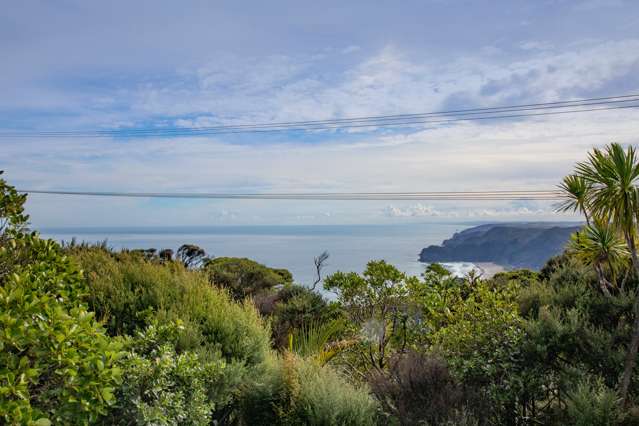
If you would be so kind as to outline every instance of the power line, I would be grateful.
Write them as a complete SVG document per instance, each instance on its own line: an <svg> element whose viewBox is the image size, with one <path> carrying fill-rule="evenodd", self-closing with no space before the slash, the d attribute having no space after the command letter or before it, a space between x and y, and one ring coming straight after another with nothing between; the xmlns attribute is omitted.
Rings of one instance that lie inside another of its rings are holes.
<svg viewBox="0 0 639 426"><path fill-rule="evenodd" d="M110 129L96 130L91 132L108 134L125 131L129 133L136 133L186 131L205 131L250 128L316 125L329 125L334 124L376 120L401 120L422 118L428 116L451 115L471 115L543 109L608 104L624 102L639 102L639 94L621 96L592 98L570 101L563 101L496 107L466 109L410 114L405 114L338 119L303 121L251 124L228 125L193 127L167 128L137 129ZM42 135L67 135L77 133L85 133L82 131L40 131L35 133Z"/></svg>
<svg viewBox="0 0 639 426"><path fill-rule="evenodd" d="M316 131L361 128L408 126L422 124L437 124L462 121L533 117L620 109L639 108L639 94L593 98L577 100L483 108L453 110L412 114L406 114L339 119L253 124L224 125L209 127L153 128L61 131L0 132L0 138L17 137L140 137L203 136L234 133L266 133L288 131ZM595 108L583 108L592 106L602 106Z"/></svg>
<svg viewBox="0 0 639 426"><path fill-rule="evenodd" d="M125 197L130 198L165 198L188 199L226 199L249 200L317 200L340 201L441 201L449 200L460 201L503 201L526 200L559 200L562 196L562 192L555 190L523 191L461 191L439 192L352 192L330 193L171 193L149 192L88 191L40 190L21 190L19 192L34 194L41 194L63 196Z"/></svg>

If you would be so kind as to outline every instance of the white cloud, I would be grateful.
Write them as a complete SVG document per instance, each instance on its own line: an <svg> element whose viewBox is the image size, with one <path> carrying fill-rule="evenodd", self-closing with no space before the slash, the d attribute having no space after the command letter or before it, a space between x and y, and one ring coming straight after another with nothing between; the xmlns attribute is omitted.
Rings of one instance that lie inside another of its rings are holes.
<svg viewBox="0 0 639 426"><path fill-rule="evenodd" d="M0 169L6 169L8 178L23 188L184 192L401 191L532 189L552 188L592 146L614 141L639 144L636 110L613 111L537 118L519 121L464 122L402 132L382 131L367 133L321 133L310 143L297 134L268 139L259 136L241 143L228 137L121 140L95 139L1 141ZM620 78L633 89L634 76L639 70L639 39L606 42L590 42L568 48L552 47L534 50L521 60L492 52L490 58L470 55L445 63L390 46L366 58L361 50L345 56L337 48L319 55L273 55L243 60L229 55L214 63L185 69L165 83L148 83L122 96L134 106L132 114L112 112L108 120L161 117L165 123L183 125L208 125L220 122L281 121L418 112L466 106L554 100L582 96L599 91L614 93ZM385 204L294 204L236 202L162 205L141 201L117 201L119 208L109 207L113 201L81 200L48 204L51 198L30 201L35 222L60 224L80 214L86 221L156 223L228 221L283 220L316 222L377 221ZM452 214L452 206L419 206L394 206L386 216L403 217L437 217L458 214L475 217L546 215L529 207L464 206ZM337 58L349 57L333 68L325 68ZM83 117L86 123L97 117Z"/></svg>
<svg viewBox="0 0 639 426"><path fill-rule="evenodd" d="M383 210L383 215L394 218L425 218L470 219L532 219L536 217L560 219L563 216L574 220L576 216L569 214L558 214L552 206L538 207L534 208L523 206L517 207L513 206L500 208L474 208L470 207L460 208L452 208L449 206L444 209L438 209L431 205L418 204L401 207L390 205L386 206Z"/></svg>
<svg viewBox="0 0 639 426"><path fill-rule="evenodd" d="M313 55L290 56L280 55L243 59L227 55L203 66L177 75L174 83L149 83L137 88L132 100L134 114L176 116L174 124L182 126L200 126L224 123L284 121L423 112L451 107L486 106L567 99L602 90L618 78L631 77L639 71L639 38L605 42L595 40L558 48L545 41L527 41L519 45L528 52L524 58L516 59L499 50L487 55L485 51L446 62L409 54L391 45L357 63L339 61L340 52L334 51L319 56ZM336 60L339 65L330 67Z"/></svg>
<svg viewBox="0 0 639 426"><path fill-rule="evenodd" d="M391 217L436 217L449 216L450 212L445 213L436 209L432 206L430 206L419 204L414 205L403 208L397 207L393 205L389 205L384 208L384 215Z"/></svg>

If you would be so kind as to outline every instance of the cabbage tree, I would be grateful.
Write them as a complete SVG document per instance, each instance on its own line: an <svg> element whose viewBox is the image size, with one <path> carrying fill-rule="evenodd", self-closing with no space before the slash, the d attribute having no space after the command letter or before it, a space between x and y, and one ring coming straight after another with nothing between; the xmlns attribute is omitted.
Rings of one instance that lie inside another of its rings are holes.
<svg viewBox="0 0 639 426"><path fill-rule="evenodd" d="M637 227L639 223L639 160L635 147L629 146L626 150L619 144L613 143L602 149L595 149L590 153L587 161L579 163L576 168L576 173L588 183L586 203L592 217L604 218L617 228L625 240L630 254L636 275L639 276L639 261L636 244ZM635 316L632 335L625 362L623 374L620 383L620 394L624 403L626 402L628 389L639 346L639 293L636 294L634 305L634 312Z"/></svg>

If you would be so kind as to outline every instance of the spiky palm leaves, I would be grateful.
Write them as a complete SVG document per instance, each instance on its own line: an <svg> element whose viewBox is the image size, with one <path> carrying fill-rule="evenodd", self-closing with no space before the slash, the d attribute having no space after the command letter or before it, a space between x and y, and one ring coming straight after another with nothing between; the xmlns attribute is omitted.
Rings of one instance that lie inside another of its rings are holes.
<svg viewBox="0 0 639 426"><path fill-rule="evenodd" d="M639 262L634 238L639 220L639 159L633 146L629 146L625 151L621 145L614 143L609 145L603 150L595 149L589 155L588 160L577 164L576 171L589 185L586 205L592 216L608 220L623 234L631 254L635 270L639 275Z"/></svg>
<svg viewBox="0 0 639 426"><path fill-rule="evenodd" d="M568 202L572 196L573 204L564 204L564 208L570 206L582 206L584 212L614 228L625 240L635 272L639 277L639 260L636 247L637 227L639 223L639 159L635 148L631 146L626 149L615 142L602 149L593 149L586 161L576 164L576 178L567 178L560 188L564 191ZM639 347L639 291L635 296L633 332L626 356L624 370L619 387L621 399L626 403L628 390ZM585 197L577 198L576 194L581 194L581 189L585 189ZM584 200L582 204L577 204L577 199Z"/></svg>
<svg viewBox="0 0 639 426"><path fill-rule="evenodd" d="M634 147L630 146L626 150L620 145L614 142L602 149L595 149L588 155L588 160L577 164L575 173L564 178L559 187L563 191L564 199L558 207L559 211L580 211L586 218L587 224L602 231L602 227L606 227L607 237L616 232L624 237L635 271L639 276L639 261L635 242L639 220L639 158Z"/></svg>
<svg viewBox="0 0 639 426"><path fill-rule="evenodd" d="M558 208L559 211L570 212L568 211L579 212L584 215L587 223L590 224L590 214L587 207L587 199L590 187L588 181L581 176L572 174L565 177L564 178L559 186L563 193L563 199Z"/></svg>
<svg viewBox="0 0 639 426"><path fill-rule="evenodd" d="M585 264L592 265L596 272L600 288L606 296L610 296L610 290L616 288L616 273L627 264L629 253L624 242L615 228L604 222L600 221L596 221L592 224L587 226L582 230L574 234L571 238L568 248L579 259ZM606 278L606 269L609 270L613 278L612 282Z"/></svg>
<svg viewBox="0 0 639 426"><path fill-rule="evenodd" d="M289 335L289 351L304 357L313 359L321 365L326 364L340 352L352 344L343 340L333 341L344 329L346 325L341 321L335 320L327 323L312 322L302 327Z"/></svg>

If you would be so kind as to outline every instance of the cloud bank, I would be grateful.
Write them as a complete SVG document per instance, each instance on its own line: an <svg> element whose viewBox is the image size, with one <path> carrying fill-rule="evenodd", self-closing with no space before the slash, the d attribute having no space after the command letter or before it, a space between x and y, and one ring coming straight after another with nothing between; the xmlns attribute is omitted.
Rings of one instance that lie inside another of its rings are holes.
<svg viewBox="0 0 639 426"><path fill-rule="evenodd" d="M631 2L567 2L547 0L520 9L507 2L458 9L445 2L409 2L401 16L383 6L358 16L353 5L345 5L341 15L353 12L353 20L344 22L326 10L325 15L287 3L292 22L266 14L257 19L230 5L217 11L203 4L200 9L159 2L139 28L129 18L115 19L125 5L114 2L110 9L70 2L53 11L46 5L48 20L40 20L31 3L10 6L0 22L0 54L14 58L3 71L0 126L4 129L94 129L118 127L206 126L220 124L340 118L552 101L639 92L639 45L638 4ZM639 129L636 110L611 111L513 120L454 123L424 127L259 135L222 135L204 138L89 139L0 139L0 167L19 188L46 189L182 192L241 192L440 191L552 189L591 148L614 140L626 144L639 144ZM389 205L385 203L243 202L64 199L34 195L28 205L35 225L99 224L361 223L461 217L497 218L557 217L549 208L514 207L506 203L478 204ZM443 23L457 22L456 32L446 32Z"/></svg>

